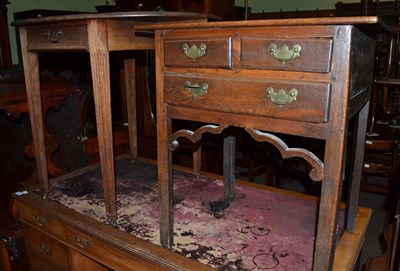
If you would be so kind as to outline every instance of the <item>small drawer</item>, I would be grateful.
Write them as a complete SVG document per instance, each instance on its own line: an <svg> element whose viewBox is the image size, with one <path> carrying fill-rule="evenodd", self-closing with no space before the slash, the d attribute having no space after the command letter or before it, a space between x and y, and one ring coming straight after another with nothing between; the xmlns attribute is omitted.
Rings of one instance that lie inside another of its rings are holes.
<svg viewBox="0 0 400 271"><path fill-rule="evenodd" d="M27 32L28 49L58 49L84 49L88 47L88 42L87 25L54 25L50 25L30 26L26 28Z"/></svg>
<svg viewBox="0 0 400 271"><path fill-rule="evenodd" d="M164 60L165 66L170 67L174 66L179 67L226 68L230 68L232 66L231 47L232 42L230 37L220 37L222 38L212 37L214 38L175 40L164 40Z"/></svg>
<svg viewBox="0 0 400 271"><path fill-rule="evenodd" d="M67 247L48 236L30 227L31 226L24 225L24 233L25 241L28 252L29 258L34 258L38 257L44 260L53 266L61 270L69 270L68 252Z"/></svg>
<svg viewBox="0 0 400 271"><path fill-rule="evenodd" d="M48 216L37 210L27 206L28 205L20 204L20 217L24 222L29 224L34 227L52 235L63 240L66 240L66 230L64 225L60 222Z"/></svg>
<svg viewBox="0 0 400 271"><path fill-rule="evenodd" d="M244 114L246 115L261 116L308 122L319 123L328 121L330 90L330 84L326 83L302 82L292 82L268 80L256 79L229 79L209 77L187 76L172 74L167 74L164 81L165 87L165 102L174 105L205 110Z"/></svg>
<svg viewBox="0 0 400 271"><path fill-rule="evenodd" d="M295 71L318 72L327 73L331 70L332 47L333 43L332 39L326 38L322 39L279 39L264 37L244 37L242 40L242 68L267 69Z"/></svg>

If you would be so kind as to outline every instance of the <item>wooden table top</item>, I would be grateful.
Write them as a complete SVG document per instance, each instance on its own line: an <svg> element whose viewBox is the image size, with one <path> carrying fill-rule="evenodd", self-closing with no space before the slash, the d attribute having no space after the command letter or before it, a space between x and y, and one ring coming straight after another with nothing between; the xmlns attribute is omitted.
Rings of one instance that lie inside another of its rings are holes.
<svg viewBox="0 0 400 271"><path fill-rule="evenodd" d="M138 12L122 12L100 13L83 13L67 15L55 16L51 16L39 18L33 18L14 21L12 24L14 26L23 26L41 24L46 24L70 21L100 20L102 19L109 20L132 20L140 22L157 22L180 21L185 21L192 20L196 21L215 20L221 20L218 16L203 13L181 12L165 12L142 11Z"/></svg>
<svg viewBox="0 0 400 271"><path fill-rule="evenodd" d="M163 24L158 24L155 22L148 24L138 25L135 29L146 30L175 29L200 28L206 27L209 28L238 27L246 27L269 26L309 26L324 25L378 25L381 30L388 30L389 26L384 23L378 16L355 16L353 17L330 17L308 18L280 19L259 20L237 21L203 22L199 23L193 22L180 22L172 23L167 25Z"/></svg>

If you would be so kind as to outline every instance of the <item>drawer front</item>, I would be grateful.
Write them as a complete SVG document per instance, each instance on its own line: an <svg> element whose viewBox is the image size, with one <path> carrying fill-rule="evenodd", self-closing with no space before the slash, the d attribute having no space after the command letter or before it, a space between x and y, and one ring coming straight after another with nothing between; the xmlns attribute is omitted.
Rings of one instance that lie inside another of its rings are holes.
<svg viewBox="0 0 400 271"><path fill-rule="evenodd" d="M26 246L31 258L32 257L38 257L47 262L51 265L61 270L69 270L68 258L68 254L67 247L58 242L45 234L41 233L41 232L30 227L31 226L24 225L24 230Z"/></svg>
<svg viewBox="0 0 400 271"><path fill-rule="evenodd" d="M207 110L277 118L284 119L317 123L322 122L327 122L329 109L330 88L330 84L326 83L292 82L255 79L228 79L192 76L194 77L172 74L165 75L165 102L169 104L186 107Z"/></svg>
<svg viewBox="0 0 400 271"><path fill-rule="evenodd" d="M87 29L86 25L42 25L38 26L33 26L27 27L27 33L28 49L44 49L48 48L55 49L83 49L88 47L88 40Z"/></svg>
<svg viewBox="0 0 400 271"><path fill-rule="evenodd" d="M328 38L322 39L280 39L264 37L244 37L242 40L242 68L266 69L298 71L320 72L325 73L329 72L331 68L332 48L333 40Z"/></svg>
<svg viewBox="0 0 400 271"><path fill-rule="evenodd" d="M23 204L20 204L20 214L21 218L24 222L28 223L33 226L58 238L65 240L66 238L66 233L65 226L60 222L48 216L43 213L38 211Z"/></svg>
<svg viewBox="0 0 400 271"><path fill-rule="evenodd" d="M46 260L41 258L42 257L37 257L34 255L28 255L29 261L29 271L60 271L63 269L60 269L50 264Z"/></svg>
<svg viewBox="0 0 400 271"><path fill-rule="evenodd" d="M134 266L136 270L163 271L165 270L158 267L130 253L126 253L126 252L106 243L101 240L101 235L97 238L88 235L72 228L69 228L68 233L68 243L77 251L83 254L88 256L98 262L105 264L109 268L115 270L131 270Z"/></svg>
<svg viewBox="0 0 400 271"><path fill-rule="evenodd" d="M164 62L165 66L169 67L173 66L178 67L196 67L225 68L229 68L232 66L231 47L231 37L214 37L212 38L202 38L179 40L164 40Z"/></svg>

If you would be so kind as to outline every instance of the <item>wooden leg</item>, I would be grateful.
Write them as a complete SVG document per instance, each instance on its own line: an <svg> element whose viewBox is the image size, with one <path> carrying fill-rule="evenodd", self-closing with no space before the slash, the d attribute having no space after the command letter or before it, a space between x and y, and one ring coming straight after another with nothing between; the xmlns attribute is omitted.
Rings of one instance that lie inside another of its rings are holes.
<svg viewBox="0 0 400 271"><path fill-rule="evenodd" d="M3 239L1 239L0 242L0 266L1 270L8 271L12 271L12 268L10 256L7 248Z"/></svg>
<svg viewBox="0 0 400 271"><path fill-rule="evenodd" d="M26 31L24 27L20 27L20 33L21 47L23 62L25 73L25 82L28 100L33 143L39 182L42 188L43 196L47 196L49 189L46 154L44 135L43 113L40 86L38 57L37 53L28 52L27 47L27 42Z"/></svg>
<svg viewBox="0 0 400 271"><path fill-rule="evenodd" d="M202 152L201 141L198 147L193 153L193 170L195 175L199 176L201 171L201 158Z"/></svg>
<svg viewBox="0 0 400 271"><path fill-rule="evenodd" d="M171 120L165 118L165 121L159 121L166 116L159 115L157 128L158 130L158 177L160 193L160 237L161 245L169 249L173 244L173 213L172 209L173 195L172 160L172 151L169 150L168 145L168 136L171 132Z"/></svg>
<svg viewBox="0 0 400 271"><path fill-rule="evenodd" d="M341 192L342 176L344 160L344 153L345 137L346 131L342 131L330 134L326 142L324 162L324 178L322 182L321 194L318 219L316 244L315 248L314 257L313 271L327 270L331 270L333 264L334 254L334 246L337 229L337 216L341 199Z"/></svg>
<svg viewBox="0 0 400 271"><path fill-rule="evenodd" d="M345 218L346 224L345 226L347 231L353 232L355 228L359 195L360 186L362 171L364 151L366 137L367 123L368 114L369 106L368 102L361 110L357 115L356 132L355 142L354 147L355 147L354 156L351 160L353 163L351 167L352 168L351 177L350 177L347 197L346 212L346 216Z"/></svg>
<svg viewBox="0 0 400 271"><path fill-rule="evenodd" d="M95 108L97 127L97 133L99 145L99 152L106 209L108 218L111 224L115 225L117 213L116 212L116 199L115 180L112 127L111 108L110 78L109 55L108 49L105 44L107 28L105 24L92 21L89 25L89 48L93 85L93 89Z"/></svg>
<svg viewBox="0 0 400 271"><path fill-rule="evenodd" d="M224 207L228 207L230 203L234 198L235 194L235 141L236 141L234 136L227 136L224 138L223 153L223 165L224 187Z"/></svg>
<svg viewBox="0 0 400 271"><path fill-rule="evenodd" d="M126 103L127 111L128 126L129 138L130 154L132 159L136 159L138 150L137 149L137 122L136 93L136 89L135 66L135 59L125 59L124 62L124 69L125 73L124 76L126 92L126 97L127 105Z"/></svg>

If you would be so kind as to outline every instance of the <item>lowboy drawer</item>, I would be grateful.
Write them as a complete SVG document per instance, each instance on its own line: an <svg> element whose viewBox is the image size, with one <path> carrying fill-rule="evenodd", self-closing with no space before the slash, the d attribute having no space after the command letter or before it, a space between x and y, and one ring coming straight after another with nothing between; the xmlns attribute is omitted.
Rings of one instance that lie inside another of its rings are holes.
<svg viewBox="0 0 400 271"><path fill-rule="evenodd" d="M332 39L327 38L321 39L317 38L311 39L280 39L264 37L242 37L242 67L245 68L264 69L287 70L299 71L320 72L325 73L330 71L331 67L332 44L333 43Z"/></svg>
<svg viewBox="0 0 400 271"><path fill-rule="evenodd" d="M20 217L24 222L29 224L34 227L52 235L58 238L65 240L66 238L66 233L65 226L60 222L44 214L37 210L27 206L28 205L20 204Z"/></svg>
<svg viewBox="0 0 400 271"><path fill-rule="evenodd" d="M205 110L244 114L248 115L272 117L276 118L317 123L328 121L330 90L330 84L326 83L300 82L288 82L257 79L229 79L208 77L188 76L173 74L167 74L164 81L165 87L165 102L174 105Z"/></svg>
<svg viewBox="0 0 400 271"><path fill-rule="evenodd" d="M28 49L49 49L53 50L58 49L84 49L88 47L87 25L51 25L30 26L26 28L27 32Z"/></svg>
<svg viewBox="0 0 400 271"><path fill-rule="evenodd" d="M175 40L164 40L164 64L168 67L174 66L179 67L201 67L224 68L229 68L232 66L231 47L232 42L230 37L212 37L214 38Z"/></svg>
<svg viewBox="0 0 400 271"><path fill-rule="evenodd" d="M34 258L38 257L42 259L61 270L68 270L69 263L68 260L68 254L67 247L46 235L30 227L31 226L24 225L24 230L26 246L29 252L29 258Z"/></svg>

